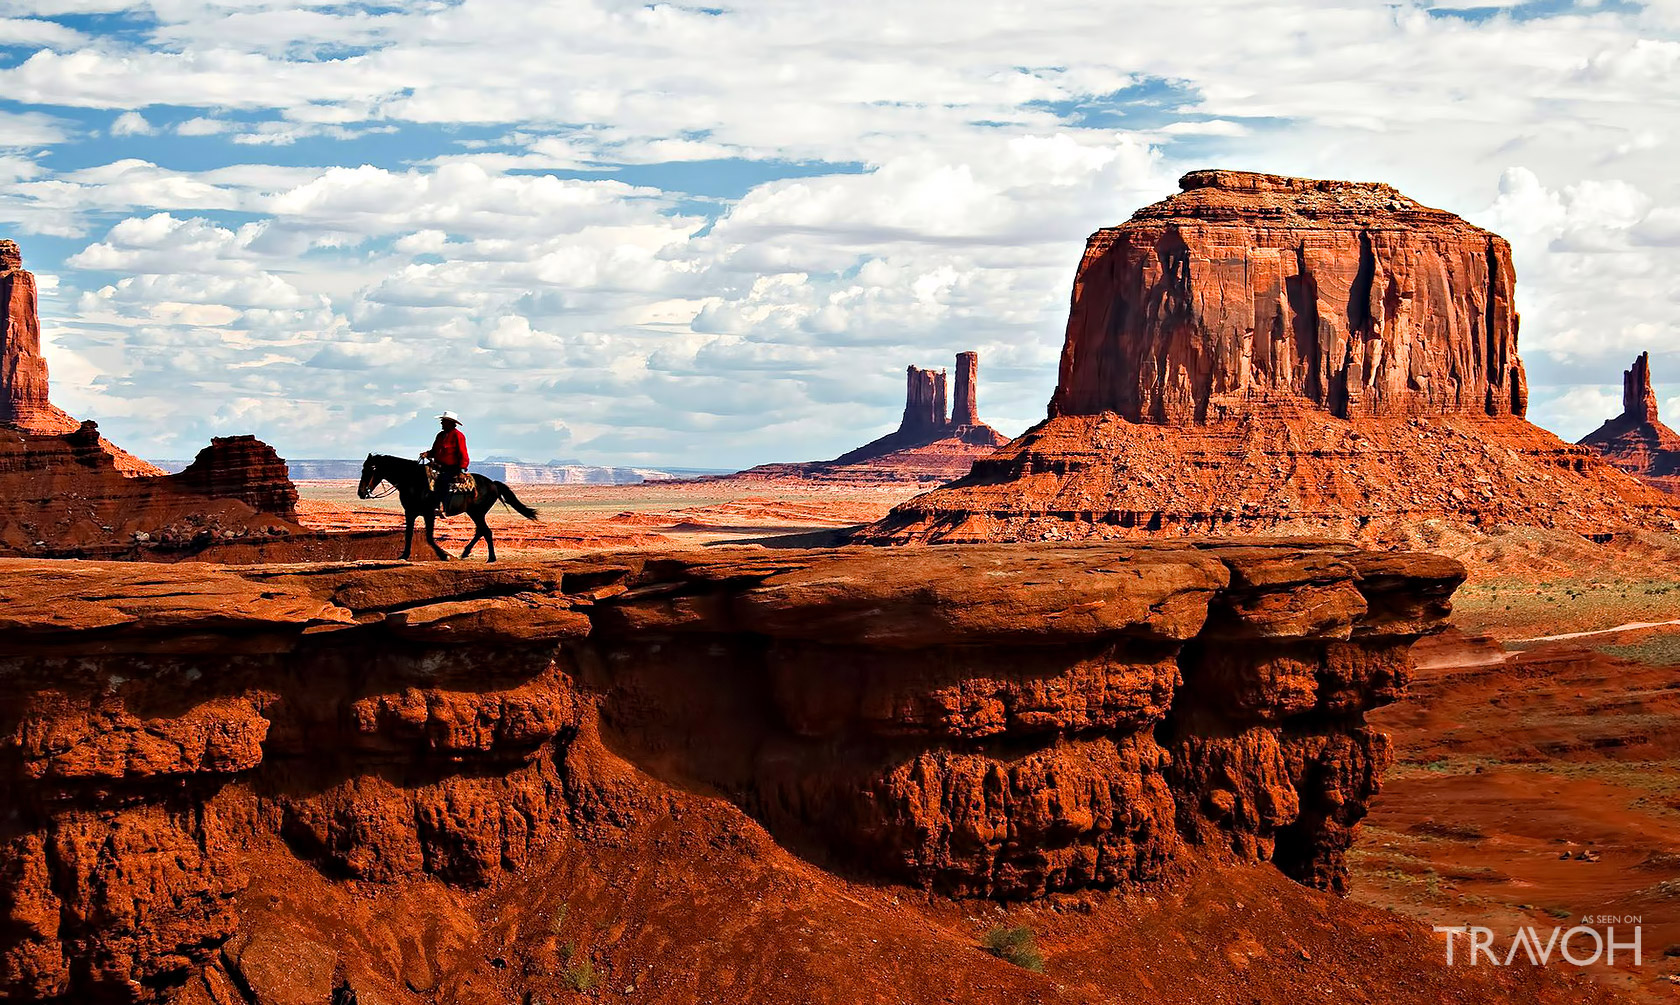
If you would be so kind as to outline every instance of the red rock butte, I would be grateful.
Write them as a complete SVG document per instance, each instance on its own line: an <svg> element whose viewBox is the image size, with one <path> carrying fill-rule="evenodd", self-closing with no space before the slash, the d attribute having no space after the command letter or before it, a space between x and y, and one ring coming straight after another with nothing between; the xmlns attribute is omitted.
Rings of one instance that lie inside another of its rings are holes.
<svg viewBox="0 0 1680 1005"><path fill-rule="evenodd" d="M1181 178L1182 193L1138 211L1126 225L1100 230L1090 238L1075 283L1057 390L1050 415L1093 415L1109 410L1134 421L1179 423L1241 413L1274 396L1303 400L1340 416L1457 413L1524 414L1527 388L1516 350L1518 319L1512 306L1513 272L1508 242L1449 213L1424 207L1387 185L1321 181L1228 171L1196 171Z"/></svg>
<svg viewBox="0 0 1680 1005"><path fill-rule="evenodd" d="M1578 442L1598 451L1615 467L1656 488L1672 493L1680 493L1680 436L1659 420L1657 399L1652 387L1648 352L1641 354L1623 375L1623 414L1609 420Z"/></svg>
<svg viewBox="0 0 1680 1005"><path fill-rule="evenodd" d="M1508 242L1445 211L1425 207L1388 186L1208 169L1184 175L1179 193L1091 236L1076 276L1057 385L1046 421L975 465L968 476L908 502L857 537L871 543L1056 539L1218 531L1344 533L1375 541L1443 515L1480 527L1509 523L1566 529L1594 536L1634 527L1675 529L1675 502L1528 422L1526 377L1518 354L1512 259Z"/></svg>

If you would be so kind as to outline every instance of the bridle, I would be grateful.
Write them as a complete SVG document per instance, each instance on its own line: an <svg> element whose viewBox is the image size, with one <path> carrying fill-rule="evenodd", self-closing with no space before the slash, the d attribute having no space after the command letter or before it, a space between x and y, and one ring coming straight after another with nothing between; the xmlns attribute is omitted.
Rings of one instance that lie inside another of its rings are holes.
<svg viewBox="0 0 1680 1005"><path fill-rule="evenodd" d="M365 470L357 490L358 497L362 499L380 499L387 498L399 491L397 486L378 473L377 464L372 464L370 459L371 470ZM385 490L381 492L374 491L383 482L387 486Z"/></svg>

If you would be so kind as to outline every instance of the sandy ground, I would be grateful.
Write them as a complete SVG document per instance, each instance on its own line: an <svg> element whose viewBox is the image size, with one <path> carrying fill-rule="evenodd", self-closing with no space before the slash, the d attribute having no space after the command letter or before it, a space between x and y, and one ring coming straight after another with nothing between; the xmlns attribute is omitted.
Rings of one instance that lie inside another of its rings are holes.
<svg viewBox="0 0 1680 1005"><path fill-rule="evenodd" d="M1590 918L1615 917L1618 941L1631 939L1638 926L1642 960L1636 966L1624 950L1618 966L1590 968L1599 979L1639 1000L1672 1002L1680 997L1680 627L1668 626L1506 646L1487 638L1458 647L1426 642L1408 699L1370 717L1395 740L1396 759L1351 852L1354 898L1438 925L1482 925L1494 930L1502 958L1519 927L1531 926L1544 937ZM1608 615L1621 592L1605 583L1596 601ZM1634 584L1625 593L1639 610L1658 600ZM1537 623L1520 599L1511 606L1521 627ZM1553 586L1525 593L1567 606Z"/></svg>
<svg viewBox="0 0 1680 1005"><path fill-rule="evenodd" d="M656 482L625 486L571 485L514 486L518 498L539 511L539 521L528 521L499 505L487 517L502 556L515 557L524 554L608 549L694 547L789 534L818 533L877 520L894 505L919 491L915 485L845 486L765 483L761 481ZM365 500L356 498L356 483L349 481L301 481L299 513L304 526L329 531L401 529L401 508L395 496ZM472 535L472 524L460 515L438 524L438 539L444 548L457 555Z"/></svg>

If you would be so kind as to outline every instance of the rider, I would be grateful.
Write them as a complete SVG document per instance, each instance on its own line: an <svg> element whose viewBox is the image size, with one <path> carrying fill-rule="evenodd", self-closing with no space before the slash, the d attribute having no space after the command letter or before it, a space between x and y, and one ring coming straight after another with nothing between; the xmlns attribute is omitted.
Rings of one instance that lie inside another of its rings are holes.
<svg viewBox="0 0 1680 1005"><path fill-rule="evenodd" d="M429 460L436 469L433 504L439 507L443 506L459 474L469 466L469 459L465 437L461 430L459 417L451 411L446 410L438 416L441 428L430 450L420 456L424 460Z"/></svg>

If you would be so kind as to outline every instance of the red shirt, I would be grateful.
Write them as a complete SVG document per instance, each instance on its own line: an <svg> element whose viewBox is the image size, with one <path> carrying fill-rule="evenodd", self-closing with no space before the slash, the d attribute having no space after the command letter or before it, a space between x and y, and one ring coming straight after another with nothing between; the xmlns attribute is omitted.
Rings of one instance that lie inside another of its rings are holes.
<svg viewBox="0 0 1680 1005"><path fill-rule="evenodd" d="M465 469L470 463L465 438L459 427L440 431L431 449L431 455L434 462L441 466Z"/></svg>

